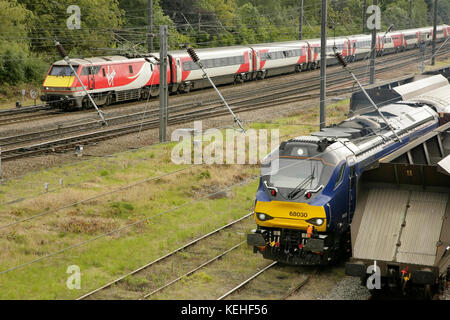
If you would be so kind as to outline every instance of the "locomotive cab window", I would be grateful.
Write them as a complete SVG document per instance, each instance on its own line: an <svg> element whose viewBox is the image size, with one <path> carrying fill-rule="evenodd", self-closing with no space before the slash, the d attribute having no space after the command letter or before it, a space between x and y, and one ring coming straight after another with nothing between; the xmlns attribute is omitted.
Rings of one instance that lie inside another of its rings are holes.
<svg viewBox="0 0 450 320"><path fill-rule="evenodd" d="M291 189L296 188L304 180L303 189L314 189L321 185L325 185L330 179L335 168L336 160L333 155L320 155L317 150L317 146L312 144L294 143L289 143L279 147L279 156L267 160L271 162L261 166L261 176L267 176L269 183L273 186L279 188Z"/></svg>
<svg viewBox="0 0 450 320"><path fill-rule="evenodd" d="M129 73L133 73L133 69L132 65L129 65Z"/></svg>
<svg viewBox="0 0 450 320"><path fill-rule="evenodd" d="M68 66L62 66L54 65L51 70L49 74L49 75L54 76L73 76L74 74L70 67ZM77 71L79 66L73 66L74 70Z"/></svg>

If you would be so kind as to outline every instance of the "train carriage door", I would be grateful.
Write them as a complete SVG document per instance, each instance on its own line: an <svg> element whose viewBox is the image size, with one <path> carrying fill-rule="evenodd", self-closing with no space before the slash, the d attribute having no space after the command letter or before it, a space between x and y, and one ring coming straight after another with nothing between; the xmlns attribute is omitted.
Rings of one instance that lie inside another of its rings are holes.
<svg viewBox="0 0 450 320"><path fill-rule="evenodd" d="M96 72L94 71L98 68L94 67L91 67L90 70L89 79L90 77L90 88L91 90L95 89L95 78Z"/></svg>
<svg viewBox="0 0 450 320"><path fill-rule="evenodd" d="M357 181L358 175L357 177L356 164L356 160L354 155L352 155L347 157L348 172L348 213L347 218L349 223L350 222L353 216L356 205Z"/></svg>
<svg viewBox="0 0 450 320"><path fill-rule="evenodd" d="M342 50L342 54L345 58L346 57L350 55L349 47L350 39L349 41L347 37L345 41L344 39L343 49Z"/></svg>
<svg viewBox="0 0 450 320"><path fill-rule="evenodd" d="M177 58L176 61L176 83L181 83L182 81L182 70L180 58Z"/></svg>
<svg viewBox="0 0 450 320"><path fill-rule="evenodd" d="M306 53L306 58L307 68L309 68L311 62L312 56L311 47L309 42L306 42L306 46L305 48L306 52L305 55Z"/></svg>
<svg viewBox="0 0 450 320"><path fill-rule="evenodd" d="M356 168L354 163L354 159L349 159L349 202L348 219L350 219L354 212L356 204L356 195L357 179Z"/></svg>
<svg viewBox="0 0 450 320"><path fill-rule="evenodd" d="M85 75L87 79L87 86L86 86L88 90L92 90L95 89L95 80L94 71L94 67L90 66L87 66L82 69L81 75Z"/></svg>
<svg viewBox="0 0 450 320"><path fill-rule="evenodd" d="M253 64L253 72L261 71L259 69L260 63L260 56L258 51L252 48Z"/></svg>
<svg viewBox="0 0 450 320"><path fill-rule="evenodd" d="M251 49L248 51L249 63L249 69L248 71L250 76L252 74L253 70L253 53Z"/></svg>
<svg viewBox="0 0 450 320"><path fill-rule="evenodd" d="M352 41L349 37L348 39L348 55L351 56L352 54Z"/></svg>

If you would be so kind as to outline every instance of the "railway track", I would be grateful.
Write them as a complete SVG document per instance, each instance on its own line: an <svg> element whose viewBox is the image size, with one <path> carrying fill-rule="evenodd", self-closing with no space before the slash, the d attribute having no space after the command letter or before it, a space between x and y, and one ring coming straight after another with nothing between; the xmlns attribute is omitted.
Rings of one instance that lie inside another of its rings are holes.
<svg viewBox="0 0 450 320"><path fill-rule="evenodd" d="M16 115L21 114L31 113L43 110L48 110L53 108L51 106L41 105L36 105L38 106L33 106L17 108L12 109L0 110L0 119L3 117Z"/></svg>
<svg viewBox="0 0 450 320"><path fill-rule="evenodd" d="M116 279L96 289L89 292L78 298L78 300L95 299L111 299L123 298L144 299L149 297L175 283L182 279L219 259L230 252L241 246L245 243L240 239L239 243L235 244L230 248L223 245L235 239L229 239L229 234L238 231L242 231L251 226L253 221L250 219L253 215L253 211L238 219L231 222L180 247L163 256ZM145 285L138 288L130 288L129 284L138 279L142 280L143 277L154 278L155 273L159 273L172 278L164 283L154 283L150 282ZM205 244L208 252L207 256L200 250L194 250L200 246L200 243ZM173 268L174 264L177 266L177 271L166 273ZM192 259L185 260L186 255L192 255ZM218 253L211 258L213 252ZM198 264L193 263L195 259ZM229 248L225 250L222 247ZM185 269L189 269L186 273Z"/></svg>
<svg viewBox="0 0 450 320"><path fill-rule="evenodd" d="M254 213L249 213L241 218L211 232L147 264L78 298L78 300L97 299L151 299L164 291L181 282L187 278L218 262L226 256L243 247L247 241L235 241L233 238L233 245L222 249L224 243L217 241L224 236L223 232L228 229L231 232L241 224L245 227L246 223L253 223L247 219L252 217ZM282 292L275 298L284 300L290 297L300 290L309 280L317 274L318 268L311 270L303 267L302 279L297 282L292 286L290 282L285 287L281 288ZM258 278L262 274L279 265L276 261L266 265L243 281L217 298L219 300L230 298L241 290L245 290L245 287L251 282ZM150 283L136 289L129 283L146 283L141 279L146 278L157 279L166 277L167 267L175 264L181 271L176 274L169 272L172 279L164 281L158 285ZM200 246L201 241L208 251L216 252L215 256L206 257L198 251L192 250ZM197 262L192 265L191 256L188 255L189 263L182 263L183 257L190 254L195 254ZM259 256L255 256L255 259L261 260ZM204 241L213 241L208 243ZM280 265L280 269L284 268ZM219 244L223 245L218 247Z"/></svg>
<svg viewBox="0 0 450 320"><path fill-rule="evenodd" d="M260 270L238 285L232 289L228 291L217 299L218 300L223 300L239 290L240 289L256 278L261 274L265 272L273 267L279 263L276 260L265 267L261 270Z"/></svg>
<svg viewBox="0 0 450 320"><path fill-rule="evenodd" d="M147 111L107 118L108 123L114 128L102 128L100 121L91 120L82 124L63 126L53 129L0 138L0 146L3 150L2 157L4 161L27 157L47 152L60 152L80 144L87 144L109 139L143 130L153 129L159 126L158 116L159 108L154 108ZM319 88L319 78L309 78L293 81L295 86L286 83L265 89L261 96L261 89L243 91L228 98L229 103L235 112L244 112L318 97L318 93L298 93L301 92L313 92ZM168 125L175 125L195 120L210 118L228 114L218 99L212 99L204 102L200 102L181 104L169 107L169 114ZM330 89L327 95L348 93L355 90L347 85L354 83L343 70L328 76L328 85ZM378 72L390 72L392 68L391 64L395 64L397 69L411 64L411 60L404 60L405 56L391 59L389 65L378 69ZM417 60L415 53L409 53L407 57ZM352 68L356 70L366 69L365 65ZM366 72L358 75L363 77ZM342 88L345 84L348 88ZM333 90L333 86L339 86Z"/></svg>
<svg viewBox="0 0 450 320"><path fill-rule="evenodd" d="M297 284L294 288L289 291L280 299L285 300L286 300L290 297L296 293L308 283L311 279L312 278L318 274L319 270L317 267L316 269L314 269L312 273L307 275L304 279Z"/></svg>
<svg viewBox="0 0 450 320"><path fill-rule="evenodd" d="M33 113L29 114L22 114L10 116L1 116L0 114L0 123L3 125L7 125L26 122L34 121L38 120L51 118L60 116L63 112L50 109L48 110L42 110L34 111Z"/></svg>
<svg viewBox="0 0 450 320"><path fill-rule="evenodd" d="M278 262L274 261L255 273L239 284L219 297L217 300L232 299L246 300L249 296L241 292L246 290L250 291L253 289L247 289L246 286L250 283L258 280L260 276L264 273L272 271L280 271L278 269L282 268ZM302 279L298 281L295 285L285 288L283 284L279 283L278 288L280 292L275 292L271 293L269 297L264 296L260 298L266 299L270 298L280 300L286 300L295 294L300 290L314 277L319 273L319 268L313 268L313 269L298 267L297 269L302 270ZM261 279L262 285L263 287L265 284L265 279Z"/></svg>

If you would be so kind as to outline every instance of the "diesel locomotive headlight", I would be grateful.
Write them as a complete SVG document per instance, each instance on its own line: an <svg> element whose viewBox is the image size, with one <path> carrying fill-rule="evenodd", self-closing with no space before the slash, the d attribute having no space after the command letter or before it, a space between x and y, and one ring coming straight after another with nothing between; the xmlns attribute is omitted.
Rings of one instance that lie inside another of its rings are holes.
<svg viewBox="0 0 450 320"><path fill-rule="evenodd" d="M274 218L266 214L262 213L256 213L256 215L258 219L258 220L263 221L265 221L273 219Z"/></svg>
<svg viewBox="0 0 450 320"><path fill-rule="evenodd" d="M320 226L324 223L324 219L320 218L311 218L313 219L306 220L306 222L312 224L316 226Z"/></svg>

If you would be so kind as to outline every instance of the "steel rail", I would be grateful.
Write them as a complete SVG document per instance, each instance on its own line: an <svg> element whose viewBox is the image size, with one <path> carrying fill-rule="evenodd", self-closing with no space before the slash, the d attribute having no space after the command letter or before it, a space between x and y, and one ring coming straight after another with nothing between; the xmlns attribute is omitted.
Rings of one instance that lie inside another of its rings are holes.
<svg viewBox="0 0 450 320"><path fill-rule="evenodd" d="M150 292L151 293L146 294L139 299L140 300L146 299L151 296L161 291L177 282L186 277L192 274L210 264L218 260L227 254L233 251L239 247L246 243L246 241L242 241L229 249L214 257L197 267L193 269L173 280L169 282L163 286Z"/></svg>
<svg viewBox="0 0 450 320"><path fill-rule="evenodd" d="M237 286L227 292L218 298L216 299L218 300L222 300L227 297L229 296L238 290L243 287L261 274L268 270L274 266L279 262L277 261L275 261L273 262L261 270L256 273L246 280Z"/></svg>
<svg viewBox="0 0 450 320"><path fill-rule="evenodd" d="M82 143L87 144L117 137L123 135L133 133L139 131L141 127L146 130L153 129L158 127L158 120L154 119L138 124L128 125L112 129L102 130L56 140L40 143L30 146L23 146L12 149L7 149L2 152L2 160L4 161L22 158L50 151L54 152L72 147ZM222 112L219 107L214 107L206 110L202 110L176 116L169 119L169 125L173 125L185 123L191 120L205 119L225 115L226 113ZM235 108L235 110L250 111L292 102L296 102L313 98L318 94L308 94L308 95L289 97L282 99L280 98L275 101L268 101L254 105L252 101L250 108L246 105ZM335 92L342 93L346 91L341 89Z"/></svg>
<svg viewBox="0 0 450 320"><path fill-rule="evenodd" d="M242 217L229 223L194 240L180 247L161 257L122 276L98 288L83 295L75 300L82 300L93 295L98 292L107 288L121 281L127 277L135 274L157 263L162 261L187 248L217 233L238 223L253 215L253 212L250 212Z"/></svg>
<svg viewBox="0 0 450 320"><path fill-rule="evenodd" d="M297 283L296 287L291 290L282 297L281 300L285 300L291 296L299 290L310 281L311 278L315 276L318 272L318 268L314 270L312 274L308 274L307 277L298 284Z"/></svg>

